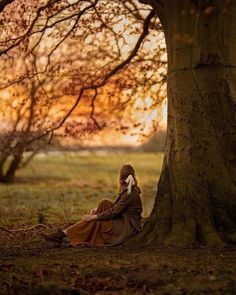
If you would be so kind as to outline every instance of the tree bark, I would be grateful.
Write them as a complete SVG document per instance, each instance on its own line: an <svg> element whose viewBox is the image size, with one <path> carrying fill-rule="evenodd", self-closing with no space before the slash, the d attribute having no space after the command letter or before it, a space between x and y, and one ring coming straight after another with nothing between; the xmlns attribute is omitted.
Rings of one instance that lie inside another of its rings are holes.
<svg viewBox="0 0 236 295"><path fill-rule="evenodd" d="M23 153L21 152L20 154L14 155L12 159L8 159L9 157L7 156L2 158L0 162L0 183L13 183L14 181L16 171L19 169L23 157ZM7 167L7 168L5 167L6 165ZM8 163L9 161L9 165Z"/></svg>
<svg viewBox="0 0 236 295"><path fill-rule="evenodd" d="M18 169L22 159L22 154L18 154L20 155L13 156L15 157L12 159L8 168L5 175L4 176L4 183L12 183L14 180L15 174L17 170Z"/></svg>
<svg viewBox="0 0 236 295"><path fill-rule="evenodd" d="M143 231L135 240L175 246L186 246L200 243L212 246L236 242L236 53L236 1L230 1L165 0L161 1L150 1L159 14L157 2L164 4L160 7L161 19L166 41L168 57L168 122L167 139L163 166L154 207L150 217Z"/></svg>

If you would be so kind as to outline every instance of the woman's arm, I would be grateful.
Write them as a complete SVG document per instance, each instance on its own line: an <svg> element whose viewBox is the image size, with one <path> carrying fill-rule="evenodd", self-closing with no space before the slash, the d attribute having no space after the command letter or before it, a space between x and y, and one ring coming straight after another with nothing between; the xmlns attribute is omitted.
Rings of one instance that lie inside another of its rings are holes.
<svg viewBox="0 0 236 295"><path fill-rule="evenodd" d="M87 222L94 220L98 219L97 218L97 215L85 215L82 217L82 221L86 221Z"/></svg>
<svg viewBox="0 0 236 295"><path fill-rule="evenodd" d="M82 221L91 221L96 219L97 218L96 211L97 213L97 208L95 208L91 210L89 215L85 215L82 217Z"/></svg>
<svg viewBox="0 0 236 295"><path fill-rule="evenodd" d="M111 208L106 211L96 215L98 217L95 219L100 220L108 220L113 219L125 210L129 205L132 199L132 193L128 195L126 190L120 197L118 201Z"/></svg>
<svg viewBox="0 0 236 295"><path fill-rule="evenodd" d="M82 217L82 221L86 221L87 222L95 220L109 220L113 219L125 210L129 205L132 199L132 193L128 195L127 196L127 191L124 191L124 192L120 197L118 201L111 208L106 211L99 214L89 215L85 215Z"/></svg>

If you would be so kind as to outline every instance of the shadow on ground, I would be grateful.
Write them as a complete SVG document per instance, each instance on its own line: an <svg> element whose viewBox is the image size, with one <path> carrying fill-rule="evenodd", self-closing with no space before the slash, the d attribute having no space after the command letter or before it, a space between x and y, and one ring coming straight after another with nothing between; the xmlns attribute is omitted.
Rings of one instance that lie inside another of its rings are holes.
<svg viewBox="0 0 236 295"><path fill-rule="evenodd" d="M236 247L216 249L201 248L193 249L172 249L153 247L145 247L138 245L132 248L121 246L114 248L93 248L83 247L73 248L65 244L61 248L56 248L41 239L39 235L43 229L35 229L27 231L10 233L0 230L0 281L1 289L0 294L236 294Z"/></svg>

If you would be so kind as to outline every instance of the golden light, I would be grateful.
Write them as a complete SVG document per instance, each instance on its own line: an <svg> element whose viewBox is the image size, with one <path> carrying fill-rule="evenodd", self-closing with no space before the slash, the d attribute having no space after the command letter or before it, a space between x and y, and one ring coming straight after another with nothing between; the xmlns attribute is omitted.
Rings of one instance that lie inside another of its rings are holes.
<svg viewBox="0 0 236 295"><path fill-rule="evenodd" d="M59 122L72 106L78 95L81 86L88 80L91 85L95 82L103 79L102 75L106 77L106 71L108 72L126 59L134 49L143 27L142 22L133 20L125 15L114 16L114 22L111 22L111 28L115 33L123 35L117 40L113 34L107 36L107 32L96 17L92 23L89 19L90 13L84 17L86 25L78 26L74 36L64 42L50 55L52 49L67 30L70 25L69 20L54 27L47 27L37 48L35 61L32 65L32 57L25 59L21 51L14 65L14 72L10 69L8 73L10 79L17 79L25 72L37 70L43 74L38 74L35 80L41 80L49 78L46 84L39 88L41 92L36 95L35 102L43 101L42 105L47 101L48 95L52 101L50 107L45 106L47 117L44 122L52 121ZM151 32L142 43L139 51L127 66L116 74L117 80L111 77L104 93L99 89L100 98L96 100L95 117L102 122L103 113L108 124L105 129L98 133L83 138L83 142L88 145L138 145L158 128L166 129L166 102L161 102L166 95L165 87L160 88L158 82L163 79L167 67L157 65L150 69L150 62L154 50L165 48L163 34ZM16 109L23 99L29 99L31 82L28 78L29 85L24 84L21 91L14 93L14 87L0 91L1 102L10 100L8 105ZM73 112L65 123L69 123L73 121L78 123L83 122L85 117L89 120L91 112L91 96L89 91L83 97L83 101ZM36 44L41 34L34 34L30 37L29 46ZM125 99L132 96L130 106L122 108ZM127 78L129 84L116 88L116 83L122 85ZM55 67L55 71L47 72L50 66ZM164 60L166 56L164 51L159 56ZM155 82L149 84L145 85L146 81L151 79ZM41 19L37 25L42 26L45 20ZM114 107L121 112L116 111L117 118L113 113ZM121 106L116 106L116 100L121 102ZM47 68L49 54L51 63ZM108 95L109 87L114 93ZM16 115L7 115L9 120L10 116L15 119ZM4 73L0 73L2 80L4 80ZM119 125L126 128L118 130ZM39 106L42 115L43 106ZM82 140L78 137L70 140ZM59 86L53 82L54 77ZM89 29L89 34L86 30L87 25ZM142 12L144 17L147 11ZM117 119L115 124L110 123ZM106 52L105 45L109 47ZM63 84L68 84L67 89ZM68 1L73 4L73 0ZM63 67L67 67L64 72ZM109 98L111 103L109 107ZM39 118L40 122L44 120ZM57 17L61 17L60 13Z"/></svg>
<svg viewBox="0 0 236 295"><path fill-rule="evenodd" d="M6 89L5 89L1 91L0 92L0 99L5 100L6 100L10 99L11 95L11 94L10 90Z"/></svg>

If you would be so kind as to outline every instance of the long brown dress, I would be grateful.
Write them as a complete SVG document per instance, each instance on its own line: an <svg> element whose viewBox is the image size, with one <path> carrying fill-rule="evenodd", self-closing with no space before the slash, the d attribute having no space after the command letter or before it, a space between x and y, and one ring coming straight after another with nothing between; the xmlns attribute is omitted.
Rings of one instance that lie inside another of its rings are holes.
<svg viewBox="0 0 236 295"><path fill-rule="evenodd" d="M71 245L73 246L82 245L95 245L99 246L104 245L116 245L121 243L128 238L140 232L141 226L142 201L139 187L133 186L130 194L128 194L126 189L120 194L113 204L109 199L103 199L100 203L97 209L97 219L89 222L81 221L66 229L66 233Z"/></svg>

